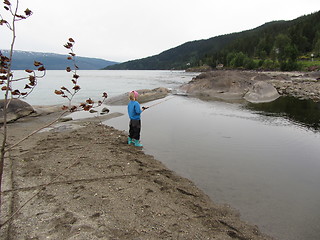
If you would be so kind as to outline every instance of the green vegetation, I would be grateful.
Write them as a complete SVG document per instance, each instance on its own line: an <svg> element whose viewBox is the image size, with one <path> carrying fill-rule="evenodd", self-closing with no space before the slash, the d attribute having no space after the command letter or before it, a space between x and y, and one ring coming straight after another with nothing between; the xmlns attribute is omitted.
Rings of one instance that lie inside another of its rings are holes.
<svg viewBox="0 0 320 240"><path fill-rule="evenodd" d="M234 33L203 40L188 42L175 48L170 49L158 55L142 59L131 61L105 68L107 69L184 69L198 67L203 65L207 65L214 68L219 64L223 64L226 68L280 70L286 71L297 70L319 69L320 47L320 11L301 17L291 21L276 21L268 23L254 29L238 33Z"/></svg>
<svg viewBox="0 0 320 240"><path fill-rule="evenodd" d="M320 70L320 59L312 61L310 60L302 61L298 61L298 63L300 67L301 70L308 71Z"/></svg>

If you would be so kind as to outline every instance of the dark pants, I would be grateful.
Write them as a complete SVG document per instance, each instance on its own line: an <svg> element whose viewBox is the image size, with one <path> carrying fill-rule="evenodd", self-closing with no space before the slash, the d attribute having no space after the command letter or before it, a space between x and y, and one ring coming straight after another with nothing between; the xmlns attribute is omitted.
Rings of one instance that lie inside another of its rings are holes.
<svg viewBox="0 0 320 240"><path fill-rule="evenodd" d="M129 137L137 140L140 140L141 123L141 120L130 120L129 127Z"/></svg>

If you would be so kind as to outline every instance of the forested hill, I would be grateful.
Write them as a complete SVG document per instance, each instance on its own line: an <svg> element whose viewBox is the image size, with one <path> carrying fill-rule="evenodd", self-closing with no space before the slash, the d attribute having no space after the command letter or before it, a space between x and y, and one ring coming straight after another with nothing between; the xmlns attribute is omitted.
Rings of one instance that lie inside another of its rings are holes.
<svg viewBox="0 0 320 240"><path fill-rule="evenodd" d="M64 70L68 66L70 66L70 61L67 59L67 55L50 53L33 52L25 51L14 51L13 53L12 70L19 70L32 69L34 68L33 64L35 60L43 63L47 70ZM76 60L77 66L82 70L97 70L113 64L116 64L117 62L108 61L103 59L83 57L78 57L77 55ZM1 50L1 53L6 56L10 55L8 50Z"/></svg>
<svg viewBox="0 0 320 240"><path fill-rule="evenodd" d="M151 70L174 69L184 69L188 67L197 65L201 56L208 54L213 54L217 52L224 47L229 43L236 39L239 35L237 32L236 34L232 34L215 37L211 38L207 40L201 40L189 42L183 44L175 48L170 49L161 53L158 55L153 56L137 60L134 60L111 66L104 68L107 69L116 69L143 70Z"/></svg>
<svg viewBox="0 0 320 240"><path fill-rule="evenodd" d="M191 67L196 67L204 65L208 65L214 68L218 63L228 67L252 69L261 68L271 69L292 70L298 68L297 60L310 58L311 54L316 58L320 56L320 11L311 14L303 16L291 21L276 21L268 23L253 29L237 33L233 33L215 37L209 39L189 42L163 52L158 55L106 67L105 69L183 69Z"/></svg>

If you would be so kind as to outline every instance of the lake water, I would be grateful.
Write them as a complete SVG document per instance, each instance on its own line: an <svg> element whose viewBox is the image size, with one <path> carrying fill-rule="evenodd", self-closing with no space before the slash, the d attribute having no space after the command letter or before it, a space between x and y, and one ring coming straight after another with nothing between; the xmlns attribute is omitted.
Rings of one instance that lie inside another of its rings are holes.
<svg viewBox="0 0 320 240"><path fill-rule="evenodd" d="M319 239L320 227L320 133L319 128L320 105L288 98L280 98L277 103L265 104L248 104L247 106L214 101L207 102L192 98L175 96L145 104L146 106L154 103L163 102L143 112L141 139L146 153L153 155L171 169L191 180L217 203L228 204L240 211L242 218L252 224L258 225L262 231L280 240L312 240ZM77 99L91 97L100 97L100 93L107 91L111 97L134 89L164 87L175 88L181 84L190 81L195 74L182 72L160 71L79 71L81 92ZM54 104L63 102L51 92L69 80L65 71L48 71L48 75L28 99L31 104ZM128 130L128 118L126 114L126 106L109 106L110 112L124 112L124 116L106 121L107 124L122 130Z"/></svg>
<svg viewBox="0 0 320 240"><path fill-rule="evenodd" d="M74 98L74 102L82 102L89 98L93 98L95 100L101 100L102 92L107 92L109 97L120 95L133 89L152 89L160 86L164 86L172 89L186 82L190 81L197 73L187 73L183 71L110 71L92 70L90 71L80 70L76 72L80 77L77 83L80 85L81 89ZM61 70L48 70L46 75L43 79L39 79L38 84L31 95L28 96L26 100L29 104L37 105L41 104L46 105L65 103L67 101L60 96L54 94L54 90L59 90L63 85L71 90L73 86L71 82L72 78L72 74ZM22 71L15 71L15 78L25 77L27 75ZM13 87L15 89L25 85L25 83L21 82Z"/></svg>

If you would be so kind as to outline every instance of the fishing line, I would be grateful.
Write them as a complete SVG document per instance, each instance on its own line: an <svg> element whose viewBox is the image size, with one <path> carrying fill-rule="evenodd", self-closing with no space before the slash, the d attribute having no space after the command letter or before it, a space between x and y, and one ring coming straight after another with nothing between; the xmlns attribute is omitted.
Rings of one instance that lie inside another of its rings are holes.
<svg viewBox="0 0 320 240"><path fill-rule="evenodd" d="M175 98L175 96L169 98L159 102L151 105L147 107L142 107L144 110L155 106L163 103L172 99L173 98Z"/></svg>

